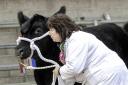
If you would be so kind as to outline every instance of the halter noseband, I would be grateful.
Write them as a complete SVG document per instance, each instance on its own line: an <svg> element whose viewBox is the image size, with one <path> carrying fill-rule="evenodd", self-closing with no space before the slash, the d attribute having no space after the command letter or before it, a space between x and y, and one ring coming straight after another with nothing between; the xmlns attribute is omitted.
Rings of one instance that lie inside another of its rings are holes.
<svg viewBox="0 0 128 85"><path fill-rule="evenodd" d="M29 42L30 42L31 55L29 57L31 58L33 54L34 50L36 50L39 56L43 61L51 63L57 66L58 66L60 65L56 62L52 60L44 58L41 53L38 47L39 46L36 46L34 42L43 38L49 35L49 32L46 32L45 34L39 37L38 37L31 39L26 38L22 37L17 37L19 38L15 41L17 41L17 45L19 45L20 41L23 40Z"/></svg>

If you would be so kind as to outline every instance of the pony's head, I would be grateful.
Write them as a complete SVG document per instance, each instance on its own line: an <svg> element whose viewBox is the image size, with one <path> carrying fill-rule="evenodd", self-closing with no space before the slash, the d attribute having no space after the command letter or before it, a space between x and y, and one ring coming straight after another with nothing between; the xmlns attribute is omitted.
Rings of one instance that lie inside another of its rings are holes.
<svg viewBox="0 0 128 85"><path fill-rule="evenodd" d="M20 25L20 29L21 37L28 38L28 39L32 39L40 36L44 34L48 31L47 24L46 25L48 18L49 17L45 17L41 15L37 14L34 15L30 18L23 14L24 13L20 11L19 13L18 11L18 20ZM41 50L42 54L48 56L48 55L55 56L56 54L55 50L56 51L60 50L59 49L57 46L57 44L53 42L51 38L49 37L51 36L48 36L40 40L36 41L35 42L35 43L39 48ZM31 43L23 40L21 40L21 41L17 46L17 53L20 57L21 59L25 59L29 57L31 53L30 44ZM54 14L62 13L66 13L64 12L66 11L64 6L60 8L61 9ZM34 50L34 56L37 56L36 52ZM50 58L51 60L51 57Z"/></svg>

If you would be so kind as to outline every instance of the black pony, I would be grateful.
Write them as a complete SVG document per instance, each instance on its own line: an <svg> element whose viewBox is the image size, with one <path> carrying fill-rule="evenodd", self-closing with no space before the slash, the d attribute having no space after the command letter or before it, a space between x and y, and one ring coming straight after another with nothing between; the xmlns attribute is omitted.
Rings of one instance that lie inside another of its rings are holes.
<svg viewBox="0 0 128 85"><path fill-rule="evenodd" d="M127 50L128 52L128 37L126 33L126 32L123 31L122 28L115 24L111 23L105 23L107 24L102 24L97 26L91 27L86 27L81 30L94 34L98 39L99 39L105 43L109 48L118 53L123 60L124 60L128 67ZM41 15L36 14L31 18L29 18L26 16L21 12L18 13L18 18L20 26L21 29L20 29L22 37L25 37L31 39L42 35L48 31L47 24L46 26L47 20L48 18ZM40 49L43 56L49 59L51 59L59 63L60 63L58 57L60 51L58 45L57 47L57 43L54 43L50 37L48 36L40 40L35 43ZM45 70L34 70L34 76L37 83L37 85L51 85L52 79L52 70L54 69L47 69ZM17 47L17 51L19 54L21 59L26 59L30 54L31 53L29 45L30 45L30 43L25 41L21 41L19 45ZM36 51L35 50L33 58L36 60L37 67L46 66L51 64L42 61L38 56ZM65 13L65 7L62 7L59 11L54 14L61 13Z"/></svg>
<svg viewBox="0 0 128 85"><path fill-rule="evenodd" d="M128 30L128 25L126 28L126 24L124 28L122 28L119 26L113 23L103 23L105 24L101 24L97 26L90 27L86 27L82 30L93 34L100 40L108 47L112 50L116 52L117 52L118 55L122 58L128 68L128 52L127 54L128 50L128 32L125 31Z"/></svg>

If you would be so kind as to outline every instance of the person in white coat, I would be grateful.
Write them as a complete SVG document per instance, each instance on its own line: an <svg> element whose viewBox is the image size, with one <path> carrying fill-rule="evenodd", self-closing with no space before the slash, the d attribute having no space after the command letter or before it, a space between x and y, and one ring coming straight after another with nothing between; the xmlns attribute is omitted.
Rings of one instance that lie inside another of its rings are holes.
<svg viewBox="0 0 128 85"><path fill-rule="evenodd" d="M53 40L55 42L59 42L61 45L61 49L60 60L63 64L64 65L57 69L57 68L52 71L56 74L59 74L64 81L65 83L65 85L74 85L75 82L78 82L83 84L84 85L128 85L128 70L125 64L121 58L117 55L117 53L109 49L103 42L98 39L92 34L81 31L80 32L80 27L71 20L67 15L63 14L56 14L58 15L51 16L48 20L47 24L49 29L49 34Z"/></svg>

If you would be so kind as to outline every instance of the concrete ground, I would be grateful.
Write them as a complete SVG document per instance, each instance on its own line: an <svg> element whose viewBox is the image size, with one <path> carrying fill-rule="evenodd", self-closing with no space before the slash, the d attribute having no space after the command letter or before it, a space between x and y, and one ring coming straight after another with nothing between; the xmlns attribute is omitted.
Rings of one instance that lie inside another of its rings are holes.
<svg viewBox="0 0 128 85"><path fill-rule="evenodd" d="M35 82L26 82L24 83L19 83L7 84L2 84L5 85L36 85Z"/></svg>

